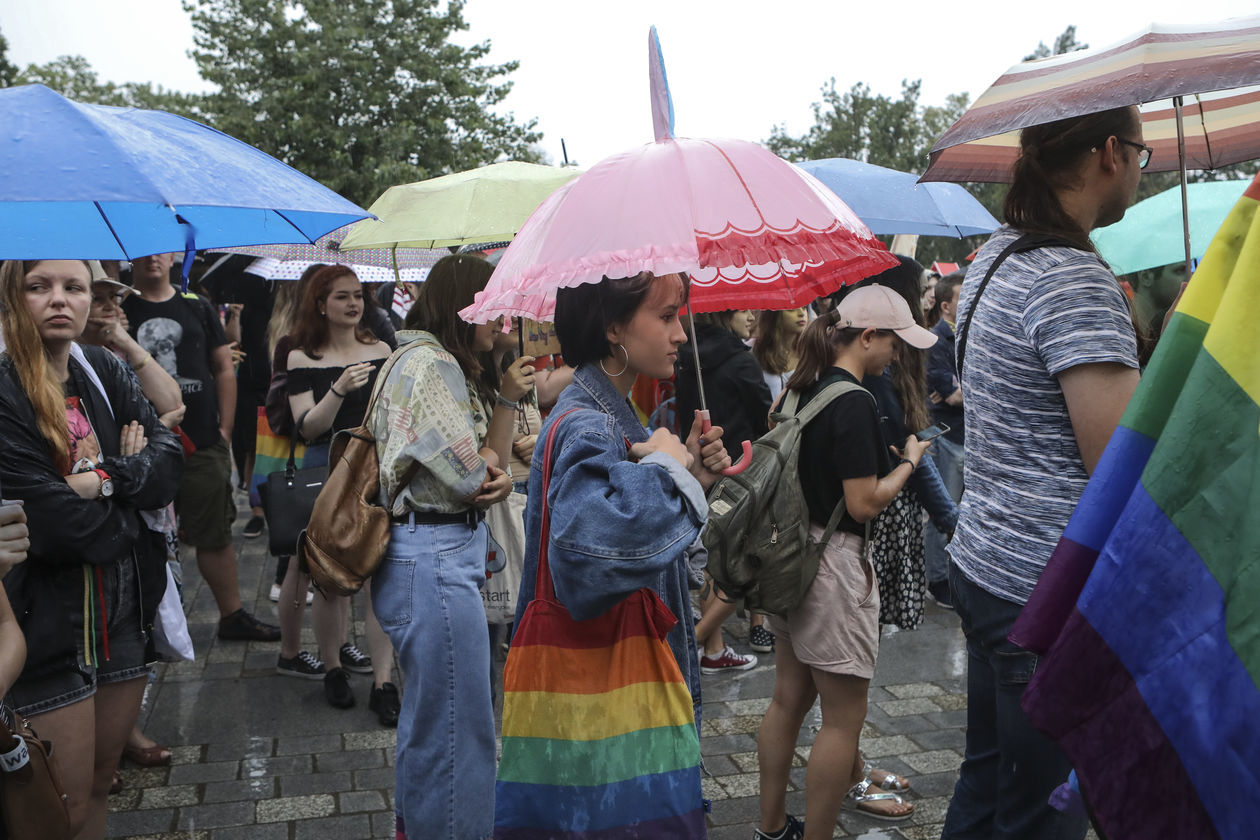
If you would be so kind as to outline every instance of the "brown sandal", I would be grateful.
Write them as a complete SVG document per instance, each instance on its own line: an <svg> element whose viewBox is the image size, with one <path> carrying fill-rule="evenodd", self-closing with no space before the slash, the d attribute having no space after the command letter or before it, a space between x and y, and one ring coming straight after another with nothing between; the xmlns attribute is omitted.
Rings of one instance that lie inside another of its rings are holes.
<svg viewBox="0 0 1260 840"><path fill-rule="evenodd" d="M140 766L153 767L168 766L171 762L172 754L168 746L161 744L155 744L151 747L145 748L133 746L129 744L123 749L123 757Z"/></svg>

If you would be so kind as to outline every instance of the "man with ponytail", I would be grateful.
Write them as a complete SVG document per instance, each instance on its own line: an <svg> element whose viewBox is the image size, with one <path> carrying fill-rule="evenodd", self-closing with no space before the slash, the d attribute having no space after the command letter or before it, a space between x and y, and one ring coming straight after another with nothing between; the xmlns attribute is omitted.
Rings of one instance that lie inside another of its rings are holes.
<svg viewBox="0 0 1260 840"><path fill-rule="evenodd" d="M1038 658L1006 641L1011 626L1031 593L1138 382L1137 342L1124 293L1088 238L1091 230L1118 222L1130 204L1151 151L1144 143L1137 107L1119 108L1024 129L1005 207L1006 222L981 249L963 281L957 309L957 358L966 430L964 484L959 525L950 546L949 582L968 645L968 720L965 757L943 829L943 840L1074 840L1085 836L1086 819L1054 811L1047 802L1052 790L1067 779L1071 767L1054 744L1030 725L1019 704Z"/></svg>

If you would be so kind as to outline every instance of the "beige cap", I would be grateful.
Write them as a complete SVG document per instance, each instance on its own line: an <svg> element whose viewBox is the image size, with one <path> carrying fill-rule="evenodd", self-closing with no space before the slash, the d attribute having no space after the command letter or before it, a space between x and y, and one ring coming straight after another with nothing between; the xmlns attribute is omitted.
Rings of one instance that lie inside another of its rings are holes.
<svg viewBox="0 0 1260 840"><path fill-rule="evenodd" d="M86 260L91 274L91 281L93 284L102 283L106 283L112 286L116 287L115 291L120 297L125 295L134 291L133 287L114 279L108 275L98 260Z"/></svg>
<svg viewBox="0 0 1260 840"><path fill-rule="evenodd" d="M842 299L837 309L838 320L836 326L843 328L870 328L892 330L905 342L918 349L928 349L936 343L937 336L916 323L906 300L890 288L879 285L870 285L852 291Z"/></svg>

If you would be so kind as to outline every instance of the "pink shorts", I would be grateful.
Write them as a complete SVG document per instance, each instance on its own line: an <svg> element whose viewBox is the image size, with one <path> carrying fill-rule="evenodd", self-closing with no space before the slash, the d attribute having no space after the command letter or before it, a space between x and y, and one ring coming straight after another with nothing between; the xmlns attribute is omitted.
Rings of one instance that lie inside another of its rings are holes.
<svg viewBox="0 0 1260 840"><path fill-rule="evenodd" d="M879 592L873 568L865 556L863 538L850 533L837 531L824 549L817 575L798 609L785 618L774 616L768 618L778 646L788 644L800 662L823 671L869 679L873 677L879 641ZM825 529L812 524L809 533L817 540Z"/></svg>

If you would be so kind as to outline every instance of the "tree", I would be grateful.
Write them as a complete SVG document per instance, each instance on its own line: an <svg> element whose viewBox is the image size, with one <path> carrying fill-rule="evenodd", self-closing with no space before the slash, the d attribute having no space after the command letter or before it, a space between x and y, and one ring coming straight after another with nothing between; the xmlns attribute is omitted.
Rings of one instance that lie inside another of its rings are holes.
<svg viewBox="0 0 1260 840"><path fill-rule="evenodd" d="M498 115L493 110L509 93L512 83L503 80L519 63L483 64L490 47L489 41L466 47L452 43L451 34L468 29L462 15L463 0L300 0L185 0L185 9L192 14L196 48L193 53L202 77L220 88L206 99L207 116L214 126L281 159L358 203L367 204L389 186L471 168L503 158L537 161L535 120L519 125L512 114Z"/></svg>
<svg viewBox="0 0 1260 840"><path fill-rule="evenodd" d="M1088 44L1076 42L1076 25L1070 25L1054 40L1053 49L1046 46L1044 42L1039 42L1038 47L1030 54L1024 57L1023 61L1034 60L1088 48Z"/></svg>
<svg viewBox="0 0 1260 840"><path fill-rule="evenodd" d="M9 62L7 58L8 44L7 39L0 33L0 88L13 85L18 72L18 68Z"/></svg>

